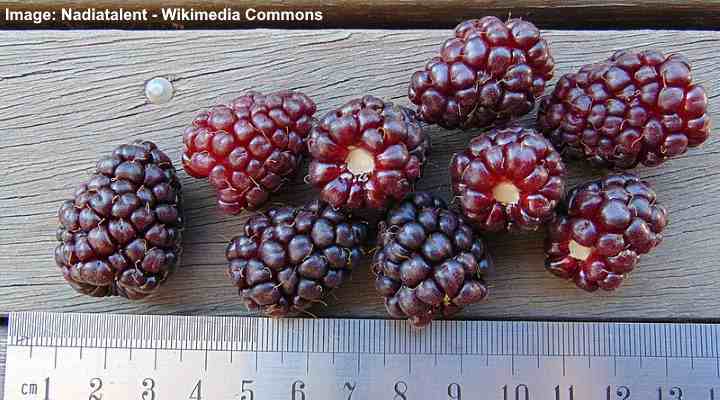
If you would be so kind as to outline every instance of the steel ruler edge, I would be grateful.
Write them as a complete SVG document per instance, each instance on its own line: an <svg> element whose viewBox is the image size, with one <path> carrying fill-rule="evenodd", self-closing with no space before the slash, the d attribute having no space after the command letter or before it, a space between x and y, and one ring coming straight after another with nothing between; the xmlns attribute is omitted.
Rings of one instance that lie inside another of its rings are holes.
<svg viewBox="0 0 720 400"><path fill-rule="evenodd" d="M720 325L693 323L496 321L436 321L421 331L403 321L376 319L274 319L254 317L220 317L50 313L12 313L9 320L5 400L24 399L129 399L156 400L165 398L199 400L221 398L248 400L282 397L291 400L313 400L317 398L372 399L386 397L393 400L438 399L460 400L479 390L488 389L484 399L517 400L632 400L671 400L720 399ZM152 372L168 381L190 374L184 396L160 397ZM129 376L137 370L144 371L132 384L119 379L118 370ZM59 383L51 376L76 371ZM114 383L103 382L102 374L116 377ZM85 376L70 388L72 376ZM238 384L223 391L229 378ZM212 398L212 379L218 381ZM110 396L112 389L124 395ZM158 371L158 353L163 360ZM355 390L360 381L365 389ZM226 375L235 369L234 379ZM108 366L108 351L112 359Z"/></svg>

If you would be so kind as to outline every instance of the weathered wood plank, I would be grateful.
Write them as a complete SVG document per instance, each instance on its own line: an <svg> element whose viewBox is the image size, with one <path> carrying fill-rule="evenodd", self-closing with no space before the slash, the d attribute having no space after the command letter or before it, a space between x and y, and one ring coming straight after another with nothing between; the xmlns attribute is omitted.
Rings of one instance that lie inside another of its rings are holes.
<svg viewBox="0 0 720 400"><path fill-rule="evenodd" d="M269 90L287 88L303 90L316 100L322 112L367 92L406 104L406 85L410 74L434 53L449 31L275 31L144 32L8 32L0 38L0 172L0 313L24 310L241 315L246 313L224 275L224 246L246 217L224 217L214 207L214 196L207 183L181 174L185 190L187 225L183 266L156 298L134 303L119 299L95 299L75 294L63 281L52 259L57 206L92 169L97 156L134 137L152 139L179 161L183 127L197 111L219 100L227 100L247 89ZM490 300L466 310L461 318L720 318L719 223L720 186L718 179L720 146L716 132L706 145L659 168L641 168L637 172L656 186L661 201L669 208L671 219L665 242L655 253L643 259L638 271L616 295L589 295L543 271L542 234L523 236L494 235L489 241L498 260ZM614 49L655 47L685 53L695 64L694 77L707 85L713 114L720 115L720 69L714 57L720 50L720 33L667 31L548 31L558 64L558 75L575 69L582 63L607 57ZM357 268L352 281L338 291L327 308L319 307L312 311L323 316L384 317L382 301L375 295L368 267ZM449 196L446 166L453 152L461 149L475 132L446 131L434 127L432 164L418 187ZM159 74L173 79L178 94L168 105L158 106L145 103L142 82ZM315 195L299 177L275 200L297 204ZM571 183L599 174L582 165L572 164Z"/></svg>
<svg viewBox="0 0 720 400"><path fill-rule="evenodd" d="M710 29L720 26L720 1L716 0L624 0L611 2L599 0L509 0L501 2L455 0L435 1L409 0L260 0L208 0L176 0L171 3L161 0L133 0L129 1L111 0L5 0L0 2L0 8L7 7L14 10L53 10L59 17L62 7L86 8L90 7L132 10L148 10L149 15L156 13L161 16L160 8L181 6L198 10L221 10L225 7L231 7L244 15L240 21L165 21L160 17L137 23L109 23L100 21L76 22L70 23L60 18L38 25L42 27L131 27L198 28L221 27L244 28L272 27L281 28L451 28L461 20L486 15L506 16L510 15L530 19L545 28L596 29L614 29L643 28ZM293 11L315 10L323 12L322 20L263 21L249 19L244 16L246 8L265 11ZM39 28L32 21L23 24L11 23L13 27L22 26L30 28Z"/></svg>

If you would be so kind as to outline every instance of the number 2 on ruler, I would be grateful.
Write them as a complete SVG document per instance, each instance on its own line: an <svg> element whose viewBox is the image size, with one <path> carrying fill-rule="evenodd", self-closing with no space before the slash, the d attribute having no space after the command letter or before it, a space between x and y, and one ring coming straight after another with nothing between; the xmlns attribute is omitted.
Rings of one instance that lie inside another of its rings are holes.
<svg viewBox="0 0 720 400"><path fill-rule="evenodd" d="M103 383L101 378L92 378L90 381L89 385L93 390L90 394L88 400L101 400L102 398L102 394L98 392L102 389Z"/></svg>

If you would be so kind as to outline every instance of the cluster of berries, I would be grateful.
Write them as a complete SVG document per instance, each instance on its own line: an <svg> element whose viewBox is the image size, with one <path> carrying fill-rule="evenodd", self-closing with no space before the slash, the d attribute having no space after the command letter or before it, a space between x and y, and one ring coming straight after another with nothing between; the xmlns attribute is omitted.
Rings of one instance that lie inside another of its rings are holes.
<svg viewBox="0 0 720 400"><path fill-rule="evenodd" d="M315 103L303 93L286 91L265 95L254 91L198 115L184 132L182 164L189 176L207 178L216 191L219 209L232 214L260 208L297 173L305 157L310 159L306 180L318 189L319 199L300 207L278 207L254 214L227 247L228 274L248 308L275 317L304 311L346 280L367 249L368 224L351 213L363 209L387 209L380 224L372 264L377 290L384 298L389 315L423 326L437 316L447 316L488 296L484 276L493 263L479 233L508 231L518 233L547 228L546 268L589 291L616 289L639 260L661 242L668 217L649 185L626 171L579 185L565 194L565 158L584 158L593 164L617 170L643 165L655 166L707 140L710 131L705 90L692 81L690 64L684 57L651 51L614 53L607 61L585 66L560 78L552 94L540 101L536 129L512 124L513 119L531 112L553 74L554 62L549 45L530 21L489 17L460 23L436 56L410 78L409 99L416 111L368 95L349 102L317 119ZM182 223L179 182L169 158L148 141L120 147L97 164L97 173L61 206L56 260L69 283L81 292L96 296L121 295L135 300L153 292L179 261ZM430 138L425 128L432 123L445 128L485 129L451 160L450 175L457 211L432 194L413 191L430 154Z"/></svg>

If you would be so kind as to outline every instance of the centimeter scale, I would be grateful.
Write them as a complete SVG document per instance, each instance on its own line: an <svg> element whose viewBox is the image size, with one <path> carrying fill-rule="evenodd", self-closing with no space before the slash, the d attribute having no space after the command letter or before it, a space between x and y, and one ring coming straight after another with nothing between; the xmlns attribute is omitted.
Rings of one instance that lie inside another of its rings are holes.
<svg viewBox="0 0 720 400"><path fill-rule="evenodd" d="M70 314L19 313L10 315L5 400L220 400L227 399L250 400L276 399L295 400L337 399L342 400L378 399L399 400L711 400L720 399L719 324L555 322L493 321L435 321L428 329L416 330L403 321L347 319L288 319Z"/></svg>

